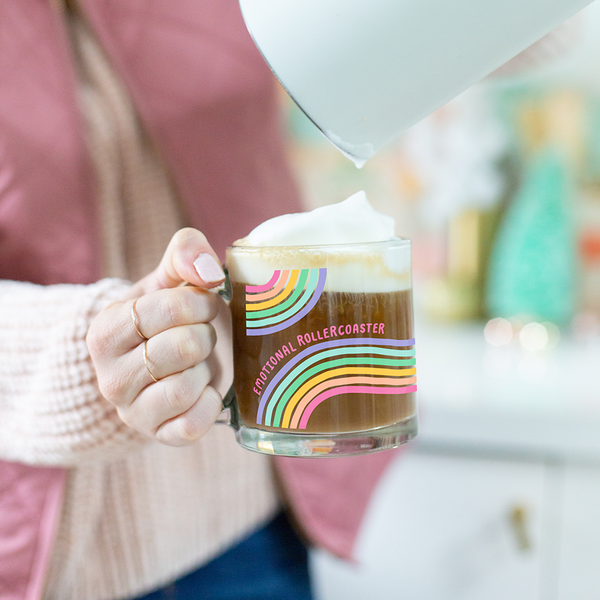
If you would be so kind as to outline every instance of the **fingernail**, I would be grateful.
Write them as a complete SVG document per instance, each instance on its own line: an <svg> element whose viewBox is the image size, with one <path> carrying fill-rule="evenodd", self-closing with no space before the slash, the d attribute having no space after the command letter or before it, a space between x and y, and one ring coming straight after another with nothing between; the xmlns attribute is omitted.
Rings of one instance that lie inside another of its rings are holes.
<svg viewBox="0 0 600 600"><path fill-rule="evenodd" d="M199 276L206 282L218 282L225 279L225 275L221 267L211 255L207 253L201 253L194 261L194 266Z"/></svg>

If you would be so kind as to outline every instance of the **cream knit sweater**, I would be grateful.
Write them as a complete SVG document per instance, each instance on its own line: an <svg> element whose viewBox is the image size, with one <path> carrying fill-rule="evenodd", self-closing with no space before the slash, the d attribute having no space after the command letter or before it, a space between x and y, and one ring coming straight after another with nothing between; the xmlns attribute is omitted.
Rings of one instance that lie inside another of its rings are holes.
<svg viewBox="0 0 600 600"><path fill-rule="evenodd" d="M105 278L92 285L62 285L42 286L18 282L0 281L0 458L38 465L56 465L70 467L64 507L44 593L44 600L113 600L142 594L207 561L269 519L279 506L269 459L238 448L231 429L215 425L200 442L188 448L171 448L145 439L122 423L111 405L99 394L85 339L89 323L102 307L120 297L131 283L155 268L172 234L185 223L168 176L137 119L131 103L85 23L75 12L68 17L80 74L80 100L88 127L88 138L96 167L105 255Z"/></svg>

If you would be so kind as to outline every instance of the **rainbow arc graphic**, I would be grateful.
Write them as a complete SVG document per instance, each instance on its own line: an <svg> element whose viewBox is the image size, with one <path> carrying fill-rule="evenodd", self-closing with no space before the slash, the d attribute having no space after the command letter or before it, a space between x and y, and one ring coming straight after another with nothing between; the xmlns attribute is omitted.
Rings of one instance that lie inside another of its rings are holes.
<svg viewBox="0 0 600 600"><path fill-rule="evenodd" d="M266 284L257 286L246 285L246 335L251 336L260 336L275 333L283 330L300 321L316 304L324 290L327 268L314 269L276 270L271 278Z"/></svg>
<svg viewBox="0 0 600 600"><path fill-rule="evenodd" d="M275 427L293 429L305 429L314 410L323 402L335 396L345 394L373 394L377 395L406 394L416 391L416 363L413 339L399 340L372 338L352 338L333 340L316 344L305 349L283 366L271 381L262 394L257 414L257 423Z"/></svg>

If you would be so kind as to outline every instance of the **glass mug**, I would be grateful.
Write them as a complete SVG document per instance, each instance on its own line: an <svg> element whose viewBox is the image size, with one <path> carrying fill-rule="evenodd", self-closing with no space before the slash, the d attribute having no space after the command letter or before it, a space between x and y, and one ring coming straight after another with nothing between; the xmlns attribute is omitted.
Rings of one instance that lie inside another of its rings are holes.
<svg viewBox="0 0 600 600"><path fill-rule="evenodd" d="M223 404L230 409L230 423L235 430L238 443L249 450L275 455L316 457L363 454L395 447L412 439L417 433L416 395L416 366L414 346L410 240L394 238L384 242L305 246L264 247L234 246L228 248L226 258L227 284L233 323L234 383Z"/></svg>

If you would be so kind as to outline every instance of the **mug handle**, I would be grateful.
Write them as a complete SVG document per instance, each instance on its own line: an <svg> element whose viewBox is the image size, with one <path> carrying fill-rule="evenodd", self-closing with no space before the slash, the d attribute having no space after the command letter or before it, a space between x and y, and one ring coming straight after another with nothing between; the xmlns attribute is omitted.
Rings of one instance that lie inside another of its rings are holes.
<svg viewBox="0 0 600 600"><path fill-rule="evenodd" d="M232 383L222 402L222 409L221 416L215 420L215 424L222 424L232 426L231 411L236 399L235 391Z"/></svg>
<svg viewBox="0 0 600 600"><path fill-rule="evenodd" d="M233 384L232 384L222 400L222 412L220 417L214 422L217 424L222 424L232 426L231 410L235 405L236 396ZM232 290L227 268L223 265L222 267L225 274L225 280L222 286L221 286L215 290L229 305Z"/></svg>

